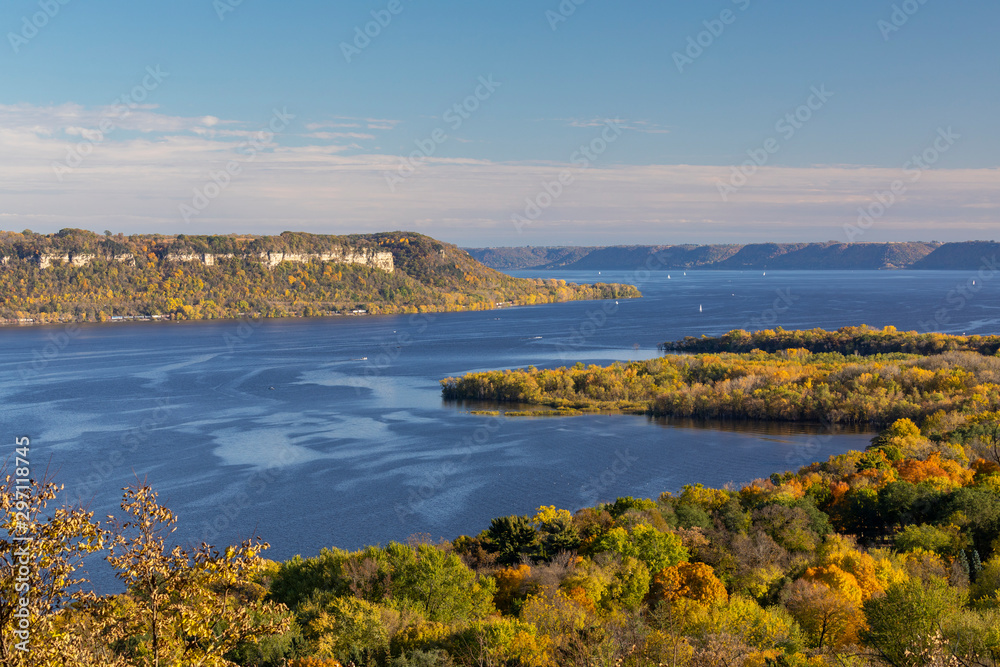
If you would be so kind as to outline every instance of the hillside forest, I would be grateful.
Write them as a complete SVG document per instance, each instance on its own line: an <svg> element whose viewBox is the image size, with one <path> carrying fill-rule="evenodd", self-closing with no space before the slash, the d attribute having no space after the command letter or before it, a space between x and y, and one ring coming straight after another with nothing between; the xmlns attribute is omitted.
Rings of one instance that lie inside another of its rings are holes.
<svg viewBox="0 0 1000 667"><path fill-rule="evenodd" d="M377 314L485 310L501 306L528 305L580 299L634 298L641 296L633 286L600 284L580 286L559 280L516 279L481 265L459 248L416 233L400 232L344 236L327 236L287 232L277 236L227 236L99 235L82 230L66 229L52 235L0 232L0 322L13 323L95 322L122 319L158 319L181 320L318 316L342 314ZM340 250L362 253L390 252L396 269L391 273L373 266L326 261L282 262L273 267L259 260L261 253L320 253ZM85 267L61 261L42 269L38 258L49 255L94 257ZM171 257L214 255L214 265Z"/></svg>
<svg viewBox="0 0 1000 667"><path fill-rule="evenodd" d="M475 375L471 385L496 400L609 407L620 401L670 411L764 418L808 419L835 408L825 420L861 419L882 425L869 446L737 487L715 489L693 485L649 499L622 497L582 508L540 507L525 516L498 516L478 534L436 541L427 536L351 552L335 548L280 563L264 559L268 545L258 537L226 548L174 545L169 538L179 519L141 482L125 490L119 515L98 521L86 508L61 505L55 480L38 480L22 493L12 470L0 492L0 661L5 665L236 665L309 667L562 666L811 667L996 666L1000 661L1000 424L997 357L961 349L924 355L885 349L866 355L861 341L843 333L834 336L859 354L791 349L673 356L635 364ZM84 557L106 557L124 591L109 596L92 593L79 566ZM34 538L26 556L13 535ZM32 593L21 606L17 586L23 581Z"/></svg>

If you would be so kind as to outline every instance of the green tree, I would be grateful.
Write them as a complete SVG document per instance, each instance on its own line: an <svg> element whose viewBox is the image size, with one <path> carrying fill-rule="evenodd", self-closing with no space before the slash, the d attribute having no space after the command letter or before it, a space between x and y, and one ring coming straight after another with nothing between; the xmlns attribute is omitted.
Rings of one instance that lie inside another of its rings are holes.
<svg viewBox="0 0 1000 667"><path fill-rule="evenodd" d="M490 527L486 532L489 549L498 554L497 560L501 564L511 565L520 561L522 556L532 556L536 554L538 549L538 535L530 520L527 516L507 516L493 519Z"/></svg>
<svg viewBox="0 0 1000 667"><path fill-rule="evenodd" d="M546 560L550 560L561 552L569 552L574 551L580 546L581 540L578 532L573 523L573 518L568 510L558 510L553 506L542 506L532 520L539 536L539 555Z"/></svg>
<svg viewBox="0 0 1000 667"><path fill-rule="evenodd" d="M416 549L394 542L387 547L388 565L391 572L393 601L418 611L431 621L445 623L470 620L487 617L494 612L493 599L495 584L492 577L479 581L476 576L462 561L459 557L427 544L419 545Z"/></svg>
<svg viewBox="0 0 1000 667"><path fill-rule="evenodd" d="M921 551L935 552L943 556L949 556L960 552L963 546L961 537L956 530L946 530L937 526L924 524L920 525L913 524L906 527L895 536L894 541L896 549L902 552Z"/></svg>
<svg viewBox="0 0 1000 667"><path fill-rule="evenodd" d="M890 586L884 596L875 596L864 602L863 608L868 627L862 634L862 638L874 649L885 662L896 667L909 667L923 664L921 655L934 649L934 640L944 620L961 609L964 601L962 594L941 579L931 578L925 582L919 579L913 579Z"/></svg>
<svg viewBox="0 0 1000 667"><path fill-rule="evenodd" d="M650 526L641 524L629 531L621 527L613 528L600 537L590 548L593 553L610 552L632 557L644 562L651 572L658 572L665 568L688 560L689 554L678 536L672 533L661 532Z"/></svg>

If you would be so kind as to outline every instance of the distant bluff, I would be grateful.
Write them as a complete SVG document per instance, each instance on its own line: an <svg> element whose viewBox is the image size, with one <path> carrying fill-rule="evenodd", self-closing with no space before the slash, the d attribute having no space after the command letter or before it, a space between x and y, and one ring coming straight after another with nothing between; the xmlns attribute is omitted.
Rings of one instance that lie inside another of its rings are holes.
<svg viewBox="0 0 1000 667"><path fill-rule="evenodd" d="M377 240L363 236L343 237L293 233L287 232L279 236L251 236L229 235L204 236L172 235L100 235L81 229L65 229L53 235L25 233L0 232L0 264L31 263L44 270L59 265L82 267L101 261L135 266L139 263L160 262L173 263L196 262L208 266L230 259L258 261L272 269L283 262L306 263L313 261L363 265L393 273L395 266L393 253L380 247Z"/></svg>
<svg viewBox="0 0 1000 667"><path fill-rule="evenodd" d="M976 270L1000 259L1000 243L988 240L954 243L899 242L895 243L777 243L713 245L663 245L647 246L466 248L467 252L485 265L501 270L533 269L550 270L629 270L639 268L670 269L755 270L761 269L786 270L884 270L903 269L926 270L935 269Z"/></svg>
<svg viewBox="0 0 1000 667"><path fill-rule="evenodd" d="M417 233L403 231L339 236L287 232L274 236L100 235L80 229L65 229L55 234L0 232L0 325L149 320L178 320L378 314L426 314L440 312L478 310L576 300L633 298L642 296L633 285L576 285L553 279L518 279L485 266L457 247Z"/></svg>

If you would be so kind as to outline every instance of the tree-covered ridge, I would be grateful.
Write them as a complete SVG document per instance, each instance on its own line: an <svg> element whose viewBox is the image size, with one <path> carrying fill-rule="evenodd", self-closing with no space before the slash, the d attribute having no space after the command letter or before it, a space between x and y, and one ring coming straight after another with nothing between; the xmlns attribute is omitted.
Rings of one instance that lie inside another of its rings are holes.
<svg viewBox="0 0 1000 667"><path fill-rule="evenodd" d="M875 243L831 243L764 243L741 245L732 244L587 247L531 247L467 248L471 255L489 266L506 270L527 268L587 270L682 269L730 270L838 270L935 269L994 270L997 265L996 260L1000 245L994 242L932 243L915 242Z"/></svg>
<svg viewBox="0 0 1000 667"><path fill-rule="evenodd" d="M404 236L412 238L420 235L408 233L360 234L338 236L291 232L270 236L235 234L225 235L186 235L140 234L128 236L107 232L103 235L80 229L68 228L51 235L36 234L27 229L21 233L0 231L0 257L28 259L43 254L76 253L98 254L108 257L126 254L145 257L150 260L163 259L169 254L209 253L218 254L256 255L262 252L317 253L345 247L364 249L379 249L382 241L392 241Z"/></svg>
<svg viewBox="0 0 1000 667"><path fill-rule="evenodd" d="M467 248L471 255L488 266L504 270L532 268L547 270L636 270L700 269L709 270L897 270L980 270L985 277L997 269L1000 244L994 241L973 241L940 244L936 242L840 243L831 241L823 243L765 243L742 245L681 245L582 247L521 247Z"/></svg>
<svg viewBox="0 0 1000 667"><path fill-rule="evenodd" d="M0 656L13 667L97 665L190 665L411 667L450 666L558 667L611 666L854 667L1000 664L1000 468L996 432L969 431L974 421L942 412L917 424L904 418L880 434L866 452L852 452L738 488L710 489L697 484L652 500L624 497L573 512L544 505L531 516L498 517L481 533L435 544L423 538L350 552L336 549L282 563L262 561L257 539L220 552L205 545L195 550L171 549L164 539L177 520L146 486L127 490L122 505L125 520L102 525L83 509L67 508L53 514L42 511L55 489L43 483L29 500L31 524L17 528L8 518L0 539ZM17 545L7 537L23 529L39 539L29 558L33 595L27 621L31 652L17 651ZM73 584L82 554L104 551L128 589L123 595L96 596ZM16 498L10 478L0 494L0 510L13 509ZM994 443L989 460L977 456Z"/></svg>
<svg viewBox="0 0 1000 667"><path fill-rule="evenodd" d="M1000 357L988 357L972 352L955 352L926 356L896 353L865 356L810 352L803 349L790 349L772 353L675 355L606 367L578 364L572 367L478 372L442 380L443 396L448 399L536 404L556 408L616 410L683 417L886 424L901 418L921 419L943 411L962 417L1000 410Z"/></svg>
<svg viewBox="0 0 1000 667"><path fill-rule="evenodd" d="M333 237L288 232L274 237L224 236L100 236L80 230L66 230L54 235L0 233L0 255L9 259L0 269L0 319L42 322L101 321L116 317L160 317L172 319L308 316L364 311L371 314L490 309L502 305L527 305L579 299L631 298L641 296L633 286L600 284L579 286L562 281L517 279L485 267L454 246L418 234L399 232ZM317 261L279 264L273 268L259 261L260 252L316 254L341 250L391 252L396 270L390 273L371 266ZM34 259L43 254L92 254L96 258L85 266L57 264L43 270ZM169 261L171 256L214 253L215 263ZM116 260L129 255L129 262Z"/></svg>
<svg viewBox="0 0 1000 667"><path fill-rule="evenodd" d="M786 330L782 329L753 331L734 330L717 337L687 337L679 341L667 342L660 345L661 350L692 353L721 352L744 353L760 350L767 352L795 349L804 349L814 353L832 352L847 355L866 355L898 353L929 355L952 351L970 351L985 355L996 355L1000 347L1000 336L963 336L934 333L920 334L914 331L904 332L890 326L880 329L862 325L858 327L844 327L835 331L829 331L817 328L810 330Z"/></svg>

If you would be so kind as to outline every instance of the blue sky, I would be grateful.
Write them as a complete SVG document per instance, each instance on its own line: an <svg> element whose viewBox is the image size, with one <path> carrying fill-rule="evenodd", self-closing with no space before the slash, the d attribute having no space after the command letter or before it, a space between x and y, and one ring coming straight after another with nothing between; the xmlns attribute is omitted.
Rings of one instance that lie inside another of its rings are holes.
<svg viewBox="0 0 1000 667"><path fill-rule="evenodd" d="M937 0L766 3L761 0L686 2L576 0L296 2L177 0L167 3L114 3L103 0L11 0L0 9L0 179L0 228L46 232L69 226L126 232L273 233L290 228L329 234L406 228L464 245L513 245L786 241L954 240L996 238L999 187L1000 52L994 42L1000 8L994 0L947 3Z"/></svg>

